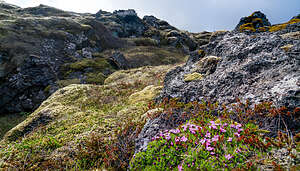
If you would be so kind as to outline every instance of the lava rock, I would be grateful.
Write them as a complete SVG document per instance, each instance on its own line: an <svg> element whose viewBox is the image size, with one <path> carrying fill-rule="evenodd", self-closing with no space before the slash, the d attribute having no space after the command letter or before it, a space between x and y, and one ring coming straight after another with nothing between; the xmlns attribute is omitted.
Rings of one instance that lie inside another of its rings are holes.
<svg viewBox="0 0 300 171"><path fill-rule="evenodd" d="M257 11L250 15L251 16L241 18L240 21L236 27L235 30L239 30L237 31L243 30L247 27L248 28L259 29L260 27L271 26L271 24L268 20L266 16L266 15L259 11Z"/></svg>
<svg viewBox="0 0 300 171"><path fill-rule="evenodd" d="M117 67L117 69L127 69L131 66L128 65L129 63L122 53L119 52L115 52L109 59L109 61L112 65Z"/></svg>
<svg viewBox="0 0 300 171"><path fill-rule="evenodd" d="M203 101L218 102L221 104L230 105L236 103L236 98L243 100L249 100L250 106L265 101L271 101L276 107L280 107L284 106L291 111L300 106L300 69L300 61L299 57L300 47L300 40L288 39L283 39L278 32L272 33L267 32L254 34L240 33L234 31L230 32L226 32L220 36L215 37L210 43L200 47L207 55L203 57L202 51L198 51L193 52L185 65L176 68L166 74L164 82L164 88L161 94L157 99L158 101L175 98L186 103L196 101L200 102ZM171 122L160 117L148 121L138 138L136 144L136 153L145 150L152 137L156 136L160 131L177 127ZM276 133L277 129L275 122L272 120L265 120L261 128ZM190 81L185 81L185 76L197 72L205 74L204 79L197 79ZM290 129L299 129L299 123L287 121ZM293 45L287 52L279 47L289 44ZM171 113L180 116L181 111L176 111Z"/></svg>

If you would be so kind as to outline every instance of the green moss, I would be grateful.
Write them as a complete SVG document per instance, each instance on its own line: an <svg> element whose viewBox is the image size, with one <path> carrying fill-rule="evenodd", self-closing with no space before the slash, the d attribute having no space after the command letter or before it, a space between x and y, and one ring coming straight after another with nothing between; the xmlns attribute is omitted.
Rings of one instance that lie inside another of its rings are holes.
<svg viewBox="0 0 300 171"><path fill-rule="evenodd" d="M68 66L69 68L77 71L81 71L87 68L93 68L98 70L102 70L106 68L109 68L110 66L110 65L105 59L99 58L95 58L97 59L83 59L77 62L73 63Z"/></svg>
<svg viewBox="0 0 300 171"><path fill-rule="evenodd" d="M143 90L133 94L129 97L129 103L133 104L143 101L149 101L151 100L159 94L163 87L161 86L156 86L158 87L152 85L145 87Z"/></svg>
<svg viewBox="0 0 300 171"><path fill-rule="evenodd" d="M73 63L63 65L61 68L61 73L63 74L63 78L68 79L69 75L70 75L74 72L84 72L85 74L86 70L87 68L88 70L86 74L87 78L87 80L86 81L91 83L102 82L104 82L100 80L105 79L103 74L98 74L108 70L113 71L115 70L109 63L106 59L102 58L94 58L92 59L84 59L77 61ZM97 74L100 77L98 78L97 79ZM103 55L101 54L96 54L99 55Z"/></svg>
<svg viewBox="0 0 300 171"><path fill-rule="evenodd" d="M106 76L102 73L88 73L86 76L86 77L85 81L89 84L103 84L106 78Z"/></svg>

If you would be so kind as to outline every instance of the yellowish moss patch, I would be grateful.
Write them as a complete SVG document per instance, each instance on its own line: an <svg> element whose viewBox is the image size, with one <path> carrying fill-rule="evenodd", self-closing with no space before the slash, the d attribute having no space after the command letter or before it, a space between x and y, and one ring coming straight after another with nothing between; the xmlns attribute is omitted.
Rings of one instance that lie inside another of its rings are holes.
<svg viewBox="0 0 300 171"><path fill-rule="evenodd" d="M203 75L199 73L195 72L194 73L188 74L187 73L184 77L184 81L187 82L193 81L196 80L202 80L203 79Z"/></svg>
<svg viewBox="0 0 300 171"><path fill-rule="evenodd" d="M244 24L239 27L240 31L248 31L255 32L256 30L253 25L252 23L247 23L245 24Z"/></svg>
<svg viewBox="0 0 300 171"><path fill-rule="evenodd" d="M269 27L269 31L272 32L278 31L286 28L288 26L286 25L298 23L300 22L300 19L291 19L291 20L285 23L281 24L274 25Z"/></svg>
<svg viewBox="0 0 300 171"><path fill-rule="evenodd" d="M141 91L133 94L129 97L129 103L133 104L137 103L141 101L149 101L153 99L153 98L159 94L163 87L161 86L155 86L151 85L146 87Z"/></svg>
<svg viewBox="0 0 300 171"><path fill-rule="evenodd" d="M294 46L291 44L286 45L279 48L283 49L286 53L287 52Z"/></svg>
<svg viewBox="0 0 300 171"><path fill-rule="evenodd" d="M299 41L300 37L300 31L296 31L298 32L292 32L281 35L280 36L285 39L287 38L298 39Z"/></svg>

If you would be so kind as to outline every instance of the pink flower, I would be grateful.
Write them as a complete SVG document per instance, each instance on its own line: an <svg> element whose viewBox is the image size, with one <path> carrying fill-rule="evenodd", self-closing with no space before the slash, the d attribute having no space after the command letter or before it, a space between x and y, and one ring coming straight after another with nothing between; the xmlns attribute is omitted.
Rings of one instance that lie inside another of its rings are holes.
<svg viewBox="0 0 300 171"><path fill-rule="evenodd" d="M226 123L223 124L224 128L225 127L229 125Z"/></svg>
<svg viewBox="0 0 300 171"><path fill-rule="evenodd" d="M175 142L179 142L180 141L180 137L176 137L175 140Z"/></svg>
<svg viewBox="0 0 300 171"><path fill-rule="evenodd" d="M237 124L236 127L237 129L242 127L242 125L241 124Z"/></svg>
<svg viewBox="0 0 300 171"><path fill-rule="evenodd" d="M198 129L189 128L189 129L192 134L195 134L197 130Z"/></svg>
<svg viewBox="0 0 300 171"><path fill-rule="evenodd" d="M172 129L168 132L176 134L180 133L180 131L177 127L177 129Z"/></svg>
<svg viewBox="0 0 300 171"><path fill-rule="evenodd" d="M205 137L210 138L211 135L208 131L205 136Z"/></svg>
<svg viewBox="0 0 300 171"><path fill-rule="evenodd" d="M202 145L206 142L206 138L202 139L201 138L200 142Z"/></svg>
<svg viewBox="0 0 300 171"><path fill-rule="evenodd" d="M225 129L221 127L220 130L223 134L224 133L227 131Z"/></svg>
<svg viewBox="0 0 300 171"><path fill-rule="evenodd" d="M173 146L173 142L171 142L172 147Z"/></svg>
<svg viewBox="0 0 300 171"><path fill-rule="evenodd" d="M188 129L189 124L184 125L182 126L184 131L186 131L187 127Z"/></svg>
<svg viewBox="0 0 300 171"><path fill-rule="evenodd" d="M237 133L234 133L235 136L240 137L240 134L236 132Z"/></svg>
<svg viewBox="0 0 300 171"><path fill-rule="evenodd" d="M216 153L212 152L209 154L213 155Z"/></svg>
<svg viewBox="0 0 300 171"><path fill-rule="evenodd" d="M206 149L207 151L211 151L215 149L212 147L207 146Z"/></svg>
<svg viewBox="0 0 300 171"><path fill-rule="evenodd" d="M182 142L186 142L188 140L184 135L181 139Z"/></svg>
<svg viewBox="0 0 300 171"><path fill-rule="evenodd" d="M232 125L231 123L230 128L236 128L236 127L233 123Z"/></svg>
<svg viewBox="0 0 300 171"><path fill-rule="evenodd" d="M217 142L219 138L219 135L215 135L212 139L212 142Z"/></svg>
<svg viewBox="0 0 300 171"><path fill-rule="evenodd" d="M239 133L244 130L239 128L238 130L238 134Z"/></svg>
<svg viewBox="0 0 300 171"><path fill-rule="evenodd" d="M233 156L229 154L224 156L226 157L225 158L228 160L230 160Z"/></svg>
<svg viewBox="0 0 300 171"><path fill-rule="evenodd" d="M178 171L182 171L182 165L178 165Z"/></svg>
<svg viewBox="0 0 300 171"><path fill-rule="evenodd" d="M232 138L230 136L227 141L230 142L232 142Z"/></svg>
<svg viewBox="0 0 300 171"><path fill-rule="evenodd" d="M209 126L210 130L211 128L216 129L218 128L215 126L219 125L217 124L213 121L210 121L211 125Z"/></svg>
<svg viewBox="0 0 300 171"><path fill-rule="evenodd" d="M241 151L238 147L236 150L236 153L240 153Z"/></svg>

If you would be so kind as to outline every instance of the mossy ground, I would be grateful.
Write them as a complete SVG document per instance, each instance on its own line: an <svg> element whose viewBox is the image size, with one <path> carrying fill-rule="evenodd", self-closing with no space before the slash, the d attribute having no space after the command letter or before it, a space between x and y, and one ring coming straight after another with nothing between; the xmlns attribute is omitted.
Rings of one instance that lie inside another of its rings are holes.
<svg viewBox="0 0 300 171"><path fill-rule="evenodd" d="M102 136L108 144L114 137L115 131L119 129L121 125L131 118L138 122L141 117L146 111L147 107L145 107L152 97L140 99L131 103L127 97L142 90L148 85L159 86L162 81L164 74L173 66L159 66L157 67L145 67L137 69L116 72L112 76L107 79L106 84L101 86L93 85L83 85L73 84L57 91L51 96L32 114L23 122L8 132L0 144L0 167L6 168L42 169L49 168L49 163L55 164L63 162L66 167L80 169L77 164L84 162L77 158L71 158L72 154L76 152L77 147L91 134L97 134ZM47 116L47 122L43 122L42 118ZM118 76L122 74L122 78Z"/></svg>

